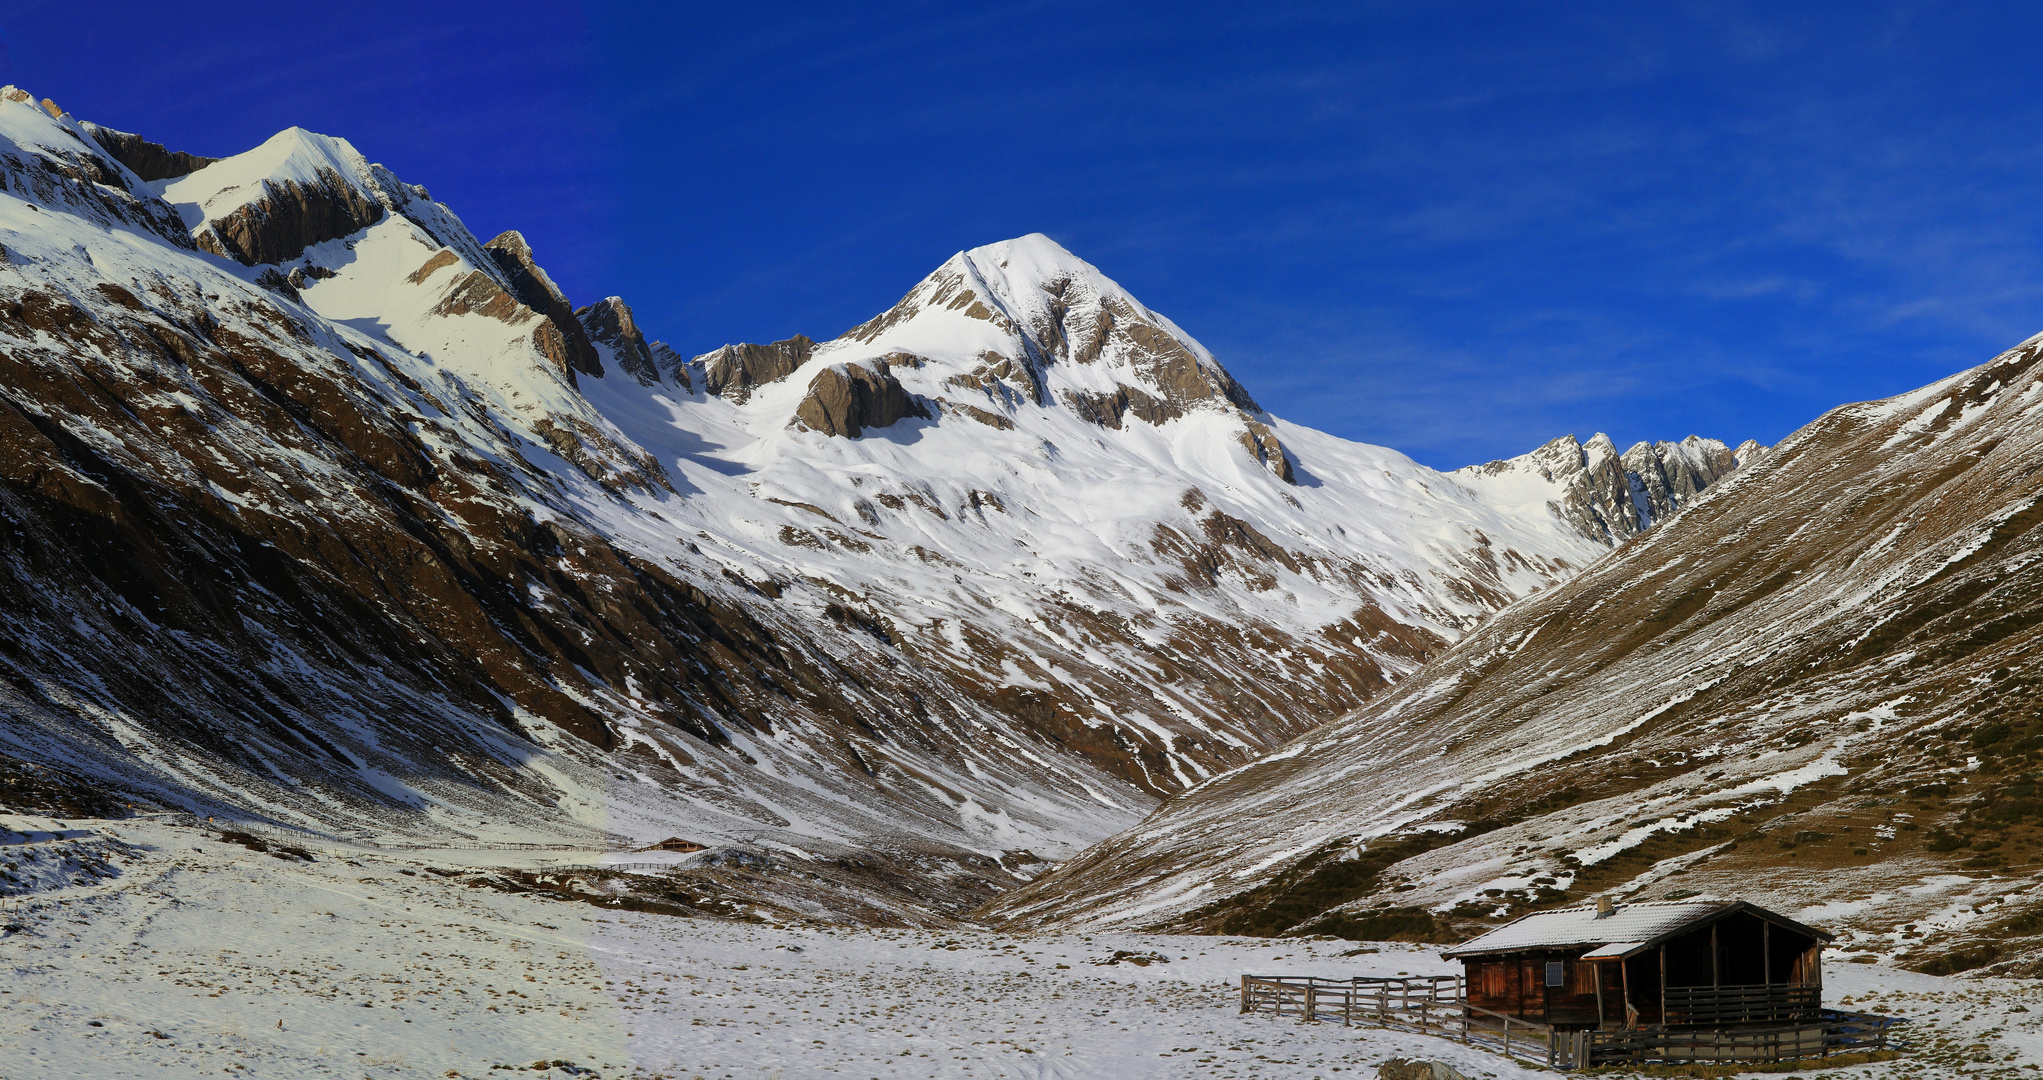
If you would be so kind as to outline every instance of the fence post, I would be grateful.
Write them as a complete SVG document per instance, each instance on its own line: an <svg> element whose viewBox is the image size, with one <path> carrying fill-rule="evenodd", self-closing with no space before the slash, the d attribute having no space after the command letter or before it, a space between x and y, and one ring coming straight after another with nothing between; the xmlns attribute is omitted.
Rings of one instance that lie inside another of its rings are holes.
<svg viewBox="0 0 2043 1080"><path fill-rule="evenodd" d="M1251 1011L1250 1000L1251 1002L1250 976L1244 974L1241 978L1240 997L1240 1014L1245 1015Z"/></svg>
<svg viewBox="0 0 2043 1080"><path fill-rule="evenodd" d="M1353 979L1351 979L1344 998L1343 1021L1344 1028L1352 1026L1352 1010L1355 991L1356 987Z"/></svg>
<svg viewBox="0 0 2043 1080"><path fill-rule="evenodd" d="M1302 1021L1307 1022L1316 1022L1316 984L1314 979L1308 978L1306 983L1305 1000Z"/></svg>

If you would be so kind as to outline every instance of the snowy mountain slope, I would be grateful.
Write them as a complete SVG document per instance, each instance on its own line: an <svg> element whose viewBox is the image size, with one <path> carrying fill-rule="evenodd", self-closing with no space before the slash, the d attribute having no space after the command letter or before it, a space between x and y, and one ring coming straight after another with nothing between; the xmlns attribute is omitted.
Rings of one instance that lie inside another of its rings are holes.
<svg viewBox="0 0 2043 1080"><path fill-rule="evenodd" d="M888 313L832 342L728 347L692 362L691 391L619 380L583 388L590 401L666 465L684 497L660 509L666 533L690 537L736 576L796 591L779 602L817 615L837 604L886 621L886 634L999 710L1050 714L1077 739L1100 725L1121 725L1127 757L1109 766L1152 793L1176 790L1374 691L1511 597L1557 580L1601 551L1543 508L1516 519L1397 453L1331 439L1244 408L1231 379L1089 266L1038 236L957 255ZM649 535L634 506L590 506L611 536L638 537L650 556L668 537ZM1068 328L1055 334L1049 309L1023 310L1014 296L1061 298ZM1096 320L1091 338L1069 330L1075 312ZM1125 418L1091 402L1139 402ZM856 377L868 398L832 393Z"/></svg>
<svg viewBox="0 0 2043 1080"><path fill-rule="evenodd" d="M958 254L888 312L835 341L733 347L688 362L642 335L621 299L572 308L514 232L480 243L451 212L337 139L293 129L244 154L209 162L82 124L17 92L1 95L0 422L3 426L0 747L147 799L244 819L445 842L535 841L600 848L673 836L774 854L747 887L768 902L876 921L944 919L1134 821L1155 803L1364 702L1507 602L1570 576L1607 549L1521 489L1509 506L1397 454L1289 425L1261 411L1202 347L1083 262L1038 236Z"/></svg>
<svg viewBox="0 0 2043 1080"><path fill-rule="evenodd" d="M2036 700L2043 691L2043 530L2043 340L2032 340L1986 364L1900 398L1834 409L1686 507L1678 527L1646 533L1568 583L1505 610L1413 676L1351 715L1174 799L1148 820L992 908L1013 921L1442 935L1455 920L1495 917L1606 891L1638 896L1729 893L1854 930L1876 954L1944 971L2043 954L2026 889L2043 851Z"/></svg>

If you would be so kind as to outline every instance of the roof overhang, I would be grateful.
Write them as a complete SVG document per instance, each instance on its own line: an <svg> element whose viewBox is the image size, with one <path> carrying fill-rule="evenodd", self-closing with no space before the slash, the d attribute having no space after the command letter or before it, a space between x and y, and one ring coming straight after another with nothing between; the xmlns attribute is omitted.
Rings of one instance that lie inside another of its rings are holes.
<svg viewBox="0 0 2043 1080"><path fill-rule="evenodd" d="M1621 960L1647 950L1650 946L1645 942L1619 942L1602 946L1583 955L1578 959L1593 961L1610 961Z"/></svg>
<svg viewBox="0 0 2043 1080"><path fill-rule="evenodd" d="M1535 953L1553 953L1597 947L1601 942L1587 941L1572 943L1543 943L1535 945L1518 945L1500 948L1467 950L1453 949L1443 950L1440 954L1443 959L1460 959L1481 956L1496 956Z"/></svg>
<svg viewBox="0 0 2043 1080"><path fill-rule="evenodd" d="M1803 924L1745 901L1733 901L1712 912L1671 927L1647 940L1615 943L1596 940L1572 942L1544 942L1520 944L1506 947L1468 949L1452 948L1440 952L1443 959L1466 959L1481 956L1564 952L1576 949L1592 949L1583 959L1612 960L1630 956L1736 915L1748 913L1762 920L1808 937L1820 945L1834 940L1833 934ZM1520 921L1539 917L1540 912L1522 917ZM1615 949L1626 950L1619 954L1609 953Z"/></svg>

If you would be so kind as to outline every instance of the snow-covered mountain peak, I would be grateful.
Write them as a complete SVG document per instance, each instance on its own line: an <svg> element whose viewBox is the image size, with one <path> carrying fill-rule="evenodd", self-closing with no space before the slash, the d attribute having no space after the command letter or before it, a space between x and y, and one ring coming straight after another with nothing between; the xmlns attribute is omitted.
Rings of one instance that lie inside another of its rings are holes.
<svg viewBox="0 0 2043 1080"><path fill-rule="evenodd" d="M954 254L885 313L814 349L815 371L848 361L872 373L861 378L889 396L895 380L935 412L1004 428L1047 425L1063 435L1042 434L1058 444L1138 428L1167 431L1175 443L1195 429L1203 446L1197 454L1234 453L1266 475L1295 484L1294 465L1269 418L1202 345L1166 318L1152 311L1097 269L1039 233ZM780 343L781 358L753 357L784 377L803 365ZM748 359L727 350L704 358L705 369Z"/></svg>
<svg viewBox="0 0 2043 1080"><path fill-rule="evenodd" d="M213 219L225 217L244 206L271 196L273 189L292 183L311 189L338 182L354 189L361 198L374 202L373 187L367 160L346 140L318 134L296 126L283 130L255 148L215 162L193 173L155 184L161 196L178 208L188 226L197 229Z"/></svg>
<svg viewBox="0 0 2043 1080"><path fill-rule="evenodd" d="M1025 326L1051 313L1059 300L1068 304L1077 299L1067 295L1074 286L1082 295L1102 301L1113 301L1152 322L1163 321L1131 294L1099 269L1040 232L989 244L958 253L937 274L954 266L969 273L971 282L1000 302L1001 307ZM1209 363L1212 355L1188 336L1181 336L1180 341Z"/></svg>

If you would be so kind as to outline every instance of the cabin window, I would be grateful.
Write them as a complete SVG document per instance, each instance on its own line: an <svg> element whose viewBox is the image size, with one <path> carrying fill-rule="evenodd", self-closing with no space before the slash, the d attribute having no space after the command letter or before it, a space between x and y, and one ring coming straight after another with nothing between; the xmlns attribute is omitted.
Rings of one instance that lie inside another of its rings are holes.
<svg viewBox="0 0 2043 1080"><path fill-rule="evenodd" d="M1582 995L1594 995L1597 991L1597 980L1599 976L1598 964L1591 962L1575 961L1572 965L1571 993Z"/></svg>
<svg viewBox="0 0 2043 1080"><path fill-rule="evenodd" d="M1487 998L1502 998L1506 992L1506 976L1505 965L1501 963L1484 964L1480 970L1480 992Z"/></svg>
<svg viewBox="0 0 2043 1080"><path fill-rule="evenodd" d="M1545 985L1549 987L1560 987L1565 985L1565 963L1560 961L1550 961L1545 964Z"/></svg>

